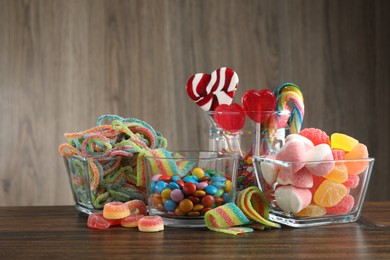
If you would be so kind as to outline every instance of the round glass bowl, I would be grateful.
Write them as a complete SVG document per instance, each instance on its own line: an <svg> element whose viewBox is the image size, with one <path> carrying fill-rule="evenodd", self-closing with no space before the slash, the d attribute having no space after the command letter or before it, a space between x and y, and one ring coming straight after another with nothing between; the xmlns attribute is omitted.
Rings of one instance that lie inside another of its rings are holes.
<svg viewBox="0 0 390 260"><path fill-rule="evenodd" d="M236 171L238 158L236 154L211 151L177 151L173 152L156 152L152 155L146 156L143 158L145 169L148 204L149 214L162 216L164 220L164 225L175 227L205 227L204 214L212 208L231 202L235 202L236 190Z"/></svg>
<svg viewBox="0 0 390 260"><path fill-rule="evenodd" d="M255 171L259 179L259 187L264 193L270 205L270 220L293 227L305 227L339 223L355 222L360 216L374 163L374 158L342 160L313 161L301 162L289 162L277 160L256 156L254 160ZM331 171L324 175L318 174L326 169Z"/></svg>

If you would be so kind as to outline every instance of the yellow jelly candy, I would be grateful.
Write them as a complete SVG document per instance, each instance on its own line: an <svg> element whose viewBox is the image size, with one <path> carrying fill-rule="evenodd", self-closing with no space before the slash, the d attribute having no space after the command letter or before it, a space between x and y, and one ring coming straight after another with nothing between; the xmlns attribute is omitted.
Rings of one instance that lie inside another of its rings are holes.
<svg viewBox="0 0 390 260"><path fill-rule="evenodd" d="M335 166L331 172L324 176L325 179L331 180L338 183L344 183L348 178L348 171L347 167L344 163L338 162L335 165Z"/></svg>
<svg viewBox="0 0 390 260"><path fill-rule="evenodd" d="M347 135L339 133L333 133L331 136L331 148L336 149L340 149L348 152L352 150L354 146L356 146L359 142L359 141Z"/></svg>
<svg viewBox="0 0 390 260"><path fill-rule="evenodd" d="M348 153L344 156L346 160L357 159L364 159L368 158L368 151L367 147L363 144L359 143ZM347 167L348 170L348 174L353 175L359 174L363 172L368 166L368 161L353 161L351 162L347 162L345 163Z"/></svg>
<svg viewBox="0 0 390 260"><path fill-rule="evenodd" d="M326 209L315 204L311 204L307 206L307 207L296 213L293 214L296 216L300 216L305 217L309 216L310 217L317 217L322 216L326 214Z"/></svg>
<svg viewBox="0 0 390 260"><path fill-rule="evenodd" d="M331 207L337 205L343 198L348 192L348 190L343 184L334 182L330 180L324 180L321 184L316 191L314 195L314 202L318 205L322 207Z"/></svg>

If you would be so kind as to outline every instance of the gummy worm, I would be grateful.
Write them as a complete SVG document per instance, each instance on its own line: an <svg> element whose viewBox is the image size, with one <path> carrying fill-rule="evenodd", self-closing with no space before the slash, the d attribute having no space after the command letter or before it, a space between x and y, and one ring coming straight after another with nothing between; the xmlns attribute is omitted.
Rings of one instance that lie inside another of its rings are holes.
<svg viewBox="0 0 390 260"><path fill-rule="evenodd" d="M233 203L227 203L212 210L206 211L204 218L207 228L214 231L235 235L249 232L253 232L253 228L241 227L237 226L249 224L250 221L237 206Z"/></svg>
<svg viewBox="0 0 390 260"><path fill-rule="evenodd" d="M82 146L82 153L84 156L93 155L101 154L98 152L94 152L94 149L93 144L97 145L98 146L102 146L106 147L107 150L111 150L112 146L110 143L109 139L99 134L91 134L83 141Z"/></svg>
<svg viewBox="0 0 390 260"><path fill-rule="evenodd" d="M237 202L238 207L242 210L245 215L250 219L266 226L274 227L276 228L280 228L279 224L267 220L269 215L269 206L267 201L264 195L260 189L254 186L251 186L241 191L238 197ZM261 212L263 215L262 217Z"/></svg>
<svg viewBox="0 0 390 260"><path fill-rule="evenodd" d="M91 128L87 130L76 133L65 133L64 136L69 139L72 139L79 138L87 134L99 132L106 130L110 130L111 128L111 126L109 125L101 125L99 126L98 126Z"/></svg>
<svg viewBox="0 0 390 260"><path fill-rule="evenodd" d="M67 157L75 155L75 154L80 155L81 155L81 153L78 149L67 143L66 143L59 145L59 151L62 155Z"/></svg>
<svg viewBox="0 0 390 260"><path fill-rule="evenodd" d="M112 123L112 128L115 130L120 131L126 134L131 138L137 138L135 134L124 124L122 122L118 120L114 120Z"/></svg>

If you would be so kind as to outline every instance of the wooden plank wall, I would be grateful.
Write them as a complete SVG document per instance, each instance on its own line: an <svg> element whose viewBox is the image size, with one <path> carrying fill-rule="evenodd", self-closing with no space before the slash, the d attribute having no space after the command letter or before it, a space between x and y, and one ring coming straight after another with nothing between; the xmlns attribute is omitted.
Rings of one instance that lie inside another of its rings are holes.
<svg viewBox="0 0 390 260"><path fill-rule="evenodd" d="M182 0L161 1L143 0L134 1L74 0L0 0L0 199L0 205L53 205L72 204L72 199L62 159L57 151L58 145L65 141L63 132L75 132L92 127L101 114L112 114L143 119L151 124L168 138L171 149L207 148L207 124L200 109L186 96L185 85L188 78L198 72L210 72L225 65L232 68L239 74L240 82L235 101L248 89L272 89L282 82L294 82L300 86L305 96L306 113L304 127L318 127L330 133L341 132L354 136L369 147L370 155L377 159L368 193L368 200L390 200L389 158L390 38L390 4L387 0L303 1L206 0L202 1Z"/></svg>

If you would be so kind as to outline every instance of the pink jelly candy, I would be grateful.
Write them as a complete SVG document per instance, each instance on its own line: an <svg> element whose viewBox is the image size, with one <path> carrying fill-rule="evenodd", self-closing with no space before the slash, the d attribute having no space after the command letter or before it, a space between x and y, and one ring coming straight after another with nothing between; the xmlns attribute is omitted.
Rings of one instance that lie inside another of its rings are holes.
<svg viewBox="0 0 390 260"><path fill-rule="evenodd" d="M348 175L348 177L347 181L346 181L342 184L348 188L352 188L352 189L356 188L359 184L360 180L359 175Z"/></svg>
<svg viewBox="0 0 390 260"><path fill-rule="evenodd" d="M303 136L304 136L310 140L312 141L315 146L319 144L326 144L330 145L330 139L328 135L323 131L319 129L315 128L305 128L298 133Z"/></svg>
<svg viewBox="0 0 390 260"><path fill-rule="evenodd" d="M353 196L348 194L336 205L335 206L326 208L327 213L334 214L344 214L350 212L354 205L354 198Z"/></svg>
<svg viewBox="0 0 390 260"><path fill-rule="evenodd" d="M87 225L89 228L102 229L107 229L112 226L120 225L120 220L111 220L104 218L103 213L93 213L88 216Z"/></svg>

